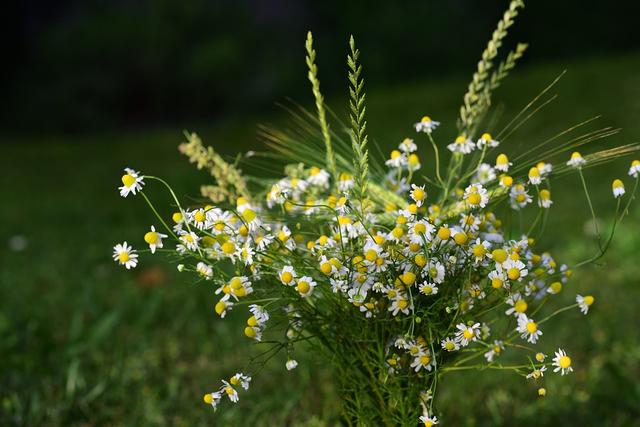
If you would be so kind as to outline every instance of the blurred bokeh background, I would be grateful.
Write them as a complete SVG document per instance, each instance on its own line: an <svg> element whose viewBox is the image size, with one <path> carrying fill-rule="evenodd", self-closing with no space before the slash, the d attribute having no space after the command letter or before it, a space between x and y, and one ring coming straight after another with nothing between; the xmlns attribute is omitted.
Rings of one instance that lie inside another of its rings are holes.
<svg viewBox="0 0 640 427"><path fill-rule="evenodd" d="M181 196L194 199L209 176L192 168L176 151L183 129L195 131L224 155L262 147L255 134L259 122L285 127L288 115L275 104L290 98L304 106L312 103L304 61L305 31L314 30L323 92L337 114L345 113L347 39L352 32L359 43L367 86L370 135L385 151L413 133L411 124L425 113L442 121L441 139L453 138L458 108L474 66L507 2L495 0L368 2L269 0L219 1L58 1L28 0L6 5L3 31L5 66L1 68L0 145L0 425L335 425L339 417L331 371L304 351L297 355L301 366L283 379L284 355L265 368L241 403L214 414L200 400L218 378L236 372L250 348L240 329L243 318L220 323L213 312L211 291L191 283L160 258L144 257L135 272L122 271L109 259L113 243L126 240L140 247L144 232L153 219L140 198L121 200L116 191L123 166L166 177ZM539 400L535 386L521 379L484 372L451 376L439 397L450 426L539 425L640 426L640 334L638 330L640 211L635 205L602 264L578 271L562 300L568 303L578 292L594 294L597 302L589 316L567 314L543 335L548 354L561 344L576 356L576 375L547 381L548 397ZM595 127L611 126L624 128L608 144L640 142L640 37L637 30L639 2L617 2L537 0L528 4L507 40L532 44L521 65L496 95L509 118L566 68L568 72L556 89L558 99L519 130L514 140L521 145L536 143L580 121L602 114ZM587 220L587 207L574 176L555 183L553 220L542 244L567 263L577 262L595 251ZM613 177L625 177L629 158L587 173L602 226L609 224L614 209L609 184ZM164 195L151 189L151 196L162 202Z"/></svg>

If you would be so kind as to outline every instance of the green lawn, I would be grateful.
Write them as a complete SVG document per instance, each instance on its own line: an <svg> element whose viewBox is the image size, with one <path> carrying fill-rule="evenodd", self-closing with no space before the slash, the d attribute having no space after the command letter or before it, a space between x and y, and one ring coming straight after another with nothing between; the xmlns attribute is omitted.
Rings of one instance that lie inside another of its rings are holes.
<svg viewBox="0 0 640 427"><path fill-rule="evenodd" d="M213 312L211 290L192 283L160 258L143 257L139 268L130 273L111 262L111 245L123 239L141 247L143 234L154 220L141 198L121 199L116 191L123 166L129 166L168 179L181 196L198 198L198 186L209 178L206 173L194 170L176 151L182 129L175 128L70 138L14 138L4 144L0 159L2 199L0 217L0 425L219 425L223 426L286 425L324 426L336 424L338 409L330 370L310 354L299 354L300 368L291 372L284 371L284 356L278 357L257 376L238 406L224 405L215 415L200 399L220 379L241 370L252 347L242 335L241 319L221 322ZM548 397L539 400L535 386L518 377L482 372L450 375L440 386L439 404L448 425L488 426L499 425L550 425L621 426L640 425L640 332L638 250L640 246L640 207L633 204L631 217L627 219L603 265L579 270L560 299L566 304L579 292L593 293L598 300L587 318L576 312L564 314L546 330L543 341L547 354L561 345L575 356L576 374L566 377L547 376ZM625 128L611 143L640 142L640 55L628 55L532 66L515 73L497 95L505 104L505 121L566 67L570 71L553 91L561 96L520 130L510 142L525 147L585 119L602 113L599 124ZM434 82L406 84L379 89L369 81L368 109L370 134L385 151L412 133L411 124L425 113L444 123L439 135L453 137L456 113L467 81L459 76ZM553 217L543 242L561 260L571 264L587 257L596 249L585 231L588 210L576 176L568 176L555 184ZM259 147L254 135L257 118L245 117L198 129L205 142L226 153ZM614 205L609 186L614 175L625 178L630 158L587 173L598 213L606 224ZM23 235L29 243L23 251L9 250L9 240ZM150 188L151 197L168 206L166 195ZM274 123L287 123L277 111L268 113ZM428 168L430 151L421 152ZM345 105L340 98L330 105Z"/></svg>

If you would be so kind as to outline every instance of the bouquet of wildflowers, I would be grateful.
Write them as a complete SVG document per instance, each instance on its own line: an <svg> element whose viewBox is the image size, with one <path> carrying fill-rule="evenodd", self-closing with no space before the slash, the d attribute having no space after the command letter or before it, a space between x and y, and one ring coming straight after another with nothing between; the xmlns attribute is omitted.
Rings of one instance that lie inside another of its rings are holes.
<svg viewBox="0 0 640 427"><path fill-rule="evenodd" d="M249 385L256 367L279 352L285 353L287 371L296 368L295 348L303 343L315 346L335 367L346 425L436 425L439 421L433 399L439 388L446 387L448 372L483 368L509 370L539 384L539 395L545 395L543 377L551 372L562 376L573 371L571 352L561 343L544 342L544 329L560 313L575 309L587 314L595 297L577 294L575 304L543 311L564 288L574 269L594 261L604 254L635 193L640 179L640 161L634 160L628 173L635 183L629 195L620 179L612 182L616 210L611 231L596 230L599 248L593 257L570 267L535 245L553 205L550 179L570 173L578 175L594 220L595 215L582 170L637 151L638 145L621 146L583 156L575 149L616 132L608 128L571 137L588 120L522 152L510 150L507 142L520 125L538 110L551 84L498 133L490 135L492 94L527 48L521 43L498 63L498 51L523 2L512 0L481 58L461 107L457 135L440 142L439 122L425 115L413 127L414 139L406 138L382 162L370 157L362 70L354 40L350 39L347 65L350 96L348 130L336 133L329 125L319 82L311 32L306 41L308 76L315 97L316 115L303 110L294 113L294 125L287 131L261 130L271 152L249 154L230 164L193 134L187 133L179 150L200 168L209 170L216 182L200 189L209 202L186 206L163 179L126 169L120 190L122 196L139 195L145 199L158 220L143 237L151 253L166 252L178 261L177 270L194 276L211 288L214 312L223 319L232 311L244 313L246 323L238 333L266 347L238 372L206 391L203 401L217 409L225 400L236 402ZM143 189L153 182L166 187L176 211L170 219L162 217ZM125 242L114 247L114 260L129 269L138 265L138 252ZM284 177L269 179L241 172L264 167L284 160ZM526 225L512 219L526 211L532 219ZM426 162L419 156L427 150Z"/></svg>

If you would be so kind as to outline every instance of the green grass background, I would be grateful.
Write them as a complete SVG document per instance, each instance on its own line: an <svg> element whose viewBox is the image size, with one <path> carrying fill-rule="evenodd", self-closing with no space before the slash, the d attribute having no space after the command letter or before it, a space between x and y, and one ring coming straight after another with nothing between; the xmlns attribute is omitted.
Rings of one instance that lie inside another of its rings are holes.
<svg viewBox="0 0 640 427"><path fill-rule="evenodd" d="M125 271L110 260L112 244L125 240L140 248L144 232L154 219L141 198L120 199L117 190L122 167L129 166L167 179L182 197L198 198L198 186L210 177L194 169L176 152L182 129L168 128L78 137L12 137L1 154L0 269L0 425L111 425L328 426L337 424L339 404L331 370L307 351L298 352L299 369L286 373L284 356L277 357L253 380L250 392L242 394L239 405L224 404L216 414L201 402L201 396L242 366L254 347L242 336L242 315L221 321L213 312L213 291L178 274L162 257L143 256L137 270ZM576 311L564 314L546 326L540 347L549 355L560 345L573 355L576 372L562 379L552 374L546 377L547 398L537 398L536 386L519 377L492 371L459 373L445 377L439 388L439 415L451 426L537 425L640 426L640 315L636 307L640 298L640 207L635 204L601 265L579 270L556 304L570 303L577 293L592 293L597 300L587 318ZM602 113L599 124L624 128L610 143L640 142L640 55L629 54L531 66L515 73L496 95L506 106L507 119L566 67L569 71L555 90L560 98L519 130L511 142L524 148L582 120ZM379 88L369 81L368 108L370 134L385 151L412 133L411 124L425 113L444 123L438 134L441 144L453 137L455 117L468 78L454 75L444 80ZM587 257L596 250L587 228L588 210L576 176L570 175L554 184L552 219L541 245L550 248L558 260L572 264ZM206 142L224 153L260 147L254 136L257 122L286 123L286 117L275 110L266 117L240 117L196 129ZM586 174L604 226L610 221L614 205L609 186L613 177L626 177L629 157ZM22 251L9 251L8 240L17 234L28 238L28 247ZM149 185L149 195L168 210L169 201L164 193ZM426 167L432 167L431 153L423 143L420 151ZM344 99L332 99L329 105L344 106Z"/></svg>

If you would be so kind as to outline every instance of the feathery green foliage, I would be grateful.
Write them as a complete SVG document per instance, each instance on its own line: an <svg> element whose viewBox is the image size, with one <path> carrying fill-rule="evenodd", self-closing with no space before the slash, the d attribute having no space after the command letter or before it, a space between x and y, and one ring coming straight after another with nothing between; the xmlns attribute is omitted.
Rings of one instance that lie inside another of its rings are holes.
<svg viewBox="0 0 640 427"><path fill-rule="evenodd" d="M324 98L320 90L320 82L318 78L318 70L315 63L316 53L313 47L313 37L310 30L307 35L305 46L307 54L306 59L306 63L309 69L308 78L311 83L317 111L318 120L320 124L322 135L325 143L326 151L326 164L329 171L335 180L337 180L337 172L335 156L332 147L331 136L326 118L324 103Z"/></svg>
<svg viewBox="0 0 640 427"><path fill-rule="evenodd" d="M354 154L354 192L361 203L364 200L367 186L368 170L368 151L367 147L368 137L366 133L366 122L365 117L366 107L364 104L366 95L363 90L364 86L364 79L361 78L362 66L358 62L360 52L355 46L354 36L351 36L349 41L350 53L347 57L347 62L349 69L348 77L350 85L349 89L350 95L350 118L352 137L352 146Z"/></svg>
<svg viewBox="0 0 640 427"><path fill-rule="evenodd" d="M508 8L503 15L484 51L464 97L464 103L460 109L460 116L458 126L459 132L469 137L473 137L472 133L479 117L487 110L486 104L490 97L493 82L499 84L500 80L505 77L509 70L515 66L515 62L522 54L526 48L526 45L519 44L515 51L510 54L503 66L498 69L493 75L489 74L493 66L493 61L497 55L503 40L507 35L508 28L512 26L520 8L524 8L524 2L520 0L512 0Z"/></svg>

